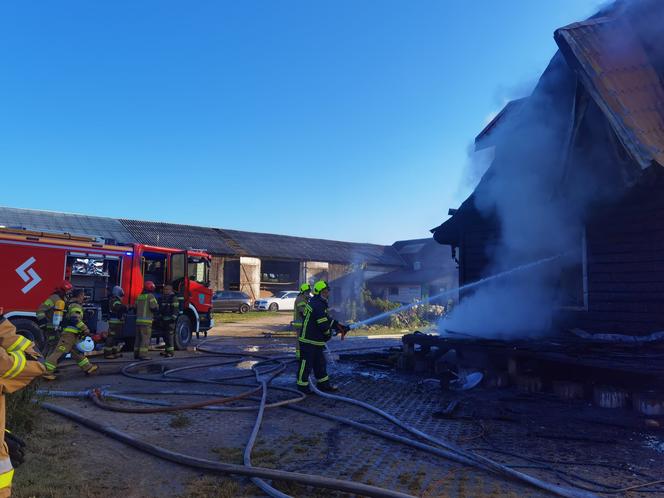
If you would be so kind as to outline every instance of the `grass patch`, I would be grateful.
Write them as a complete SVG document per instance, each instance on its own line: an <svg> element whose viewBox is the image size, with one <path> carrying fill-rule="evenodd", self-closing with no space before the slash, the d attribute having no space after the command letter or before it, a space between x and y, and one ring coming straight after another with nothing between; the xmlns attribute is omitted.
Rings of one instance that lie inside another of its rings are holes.
<svg viewBox="0 0 664 498"><path fill-rule="evenodd" d="M184 493L178 496L178 498L234 498L244 496L253 496L256 494L251 492L239 483L238 481L219 477L203 476L205 477L195 478L188 482Z"/></svg>
<svg viewBox="0 0 664 498"><path fill-rule="evenodd" d="M76 429L71 424L59 423L54 419L50 419L47 423L40 423L35 425L33 433L26 438L28 446L25 463L16 470L14 477L12 497L17 498L68 498L74 496L82 498L92 498L100 496L110 496L114 494L113 483L108 480L106 487L103 480L82 479L77 470L82 464L78 455L78 449L72 445L72 436Z"/></svg>
<svg viewBox="0 0 664 498"><path fill-rule="evenodd" d="M176 413L171 419L169 423L170 427L175 428L184 428L190 426L192 422L190 418L185 414L181 412Z"/></svg>
<svg viewBox="0 0 664 498"><path fill-rule="evenodd" d="M399 483L407 487L409 492L414 495L419 495L423 484L423 480L426 476L426 473L423 471L419 471L415 472L406 472L402 473L397 476Z"/></svg>
<svg viewBox="0 0 664 498"><path fill-rule="evenodd" d="M274 450L270 448L254 448L252 452L252 465L260 467L275 468L279 460L278 456ZM225 463L242 464L243 460L244 448L226 447L220 447L210 450L218 456L219 460Z"/></svg>
<svg viewBox="0 0 664 498"><path fill-rule="evenodd" d="M218 456L219 460L225 463L239 464L243 464L243 449L239 448L231 447L220 447L209 450Z"/></svg>
<svg viewBox="0 0 664 498"><path fill-rule="evenodd" d="M249 311L249 312L242 314L235 312L214 313L213 316L215 324L224 323L233 323L256 320L257 319L271 317L283 316L283 313L266 311Z"/></svg>

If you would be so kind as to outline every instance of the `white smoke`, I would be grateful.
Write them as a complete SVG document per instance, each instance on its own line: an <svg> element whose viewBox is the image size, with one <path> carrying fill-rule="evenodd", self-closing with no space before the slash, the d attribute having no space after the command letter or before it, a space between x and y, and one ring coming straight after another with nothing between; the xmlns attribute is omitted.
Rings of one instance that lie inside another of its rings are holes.
<svg viewBox="0 0 664 498"><path fill-rule="evenodd" d="M560 254L568 256L521 274L495 281L463 299L450 318L441 322L440 328L483 336L517 337L541 334L550 331L556 312L562 304L562 271L580 262L585 221L595 203L613 200L625 186L626 177L615 156L616 141L603 114L593 101L580 102L576 77L561 54L557 53L533 92L516 111L504 117L492 132L492 141L495 145L495 159L475 190L474 204L483 219L482 226L495 226L496 240L465 245L467 258L479 258L471 251L483 247L489 263L480 276L492 275L544 257ZM581 128L574 129L575 117L580 105L587 105ZM583 137L584 141L570 140L576 133ZM466 234L474 228L466 227Z"/></svg>

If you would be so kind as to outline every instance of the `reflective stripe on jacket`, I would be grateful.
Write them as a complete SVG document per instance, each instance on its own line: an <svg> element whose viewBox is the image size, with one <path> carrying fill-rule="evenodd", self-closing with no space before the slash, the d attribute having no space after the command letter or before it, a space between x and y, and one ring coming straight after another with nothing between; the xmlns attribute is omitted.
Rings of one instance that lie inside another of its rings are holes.
<svg viewBox="0 0 664 498"><path fill-rule="evenodd" d="M324 346L326 342L330 340L332 336L332 330L336 327L337 321L330 317L328 313L328 302L320 295L314 295L308 302L305 307L303 325L299 337L299 342L320 346Z"/></svg>
<svg viewBox="0 0 664 498"><path fill-rule="evenodd" d="M175 321L182 310L184 299L174 294L162 295L158 301L159 307L159 311L162 320L169 321Z"/></svg>
<svg viewBox="0 0 664 498"><path fill-rule="evenodd" d="M0 490L11 487L13 478L14 470L11 464L11 461L9 457L2 457L0 460Z"/></svg>
<svg viewBox="0 0 664 498"><path fill-rule="evenodd" d="M115 296L110 299L109 305L109 324L120 324L124 323L125 316L127 308L119 297Z"/></svg>
<svg viewBox="0 0 664 498"><path fill-rule="evenodd" d="M24 342L25 338L17 334L14 326L7 320L3 318L0 321L0 394L9 393L14 392L28 384L35 378L41 375L45 370L41 363L35 360L39 355L34 348L34 344L29 340L27 346Z"/></svg>
<svg viewBox="0 0 664 498"><path fill-rule="evenodd" d="M159 310L159 306L157 300L153 294L148 292L143 292L136 298L136 312L137 314L136 323L142 325L152 324L154 316Z"/></svg>
<svg viewBox="0 0 664 498"><path fill-rule="evenodd" d="M5 317L0 317L0 433L4 433L5 427L5 399L4 394L14 392L24 387L37 377L41 376L45 370L42 364L35 360L39 355L34 348L34 344L24 337L17 334L14 326ZM0 496L8 496L11 492L12 478L14 473L9 456L4 445L0 450Z"/></svg>
<svg viewBox="0 0 664 498"><path fill-rule="evenodd" d="M309 299L309 293L300 293L297 297L294 304L294 309L292 325L297 329L301 329L304 319L304 314L305 308Z"/></svg>
<svg viewBox="0 0 664 498"><path fill-rule="evenodd" d="M77 303L71 303L68 307L66 316L63 325L63 332L73 333L77 335L90 335L90 332L83 319L84 315L83 307Z"/></svg>

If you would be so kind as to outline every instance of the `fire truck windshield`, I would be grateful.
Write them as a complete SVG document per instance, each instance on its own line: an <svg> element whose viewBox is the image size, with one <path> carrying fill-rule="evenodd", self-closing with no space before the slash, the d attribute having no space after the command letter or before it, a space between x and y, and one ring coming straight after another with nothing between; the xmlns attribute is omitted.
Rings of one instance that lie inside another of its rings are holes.
<svg viewBox="0 0 664 498"><path fill-rule="evenodd" d="M188 260L188 275L190 281L194 281L203 285L208 286L209 284L209 264L206 259L194 257L190 257Z"/></svg>

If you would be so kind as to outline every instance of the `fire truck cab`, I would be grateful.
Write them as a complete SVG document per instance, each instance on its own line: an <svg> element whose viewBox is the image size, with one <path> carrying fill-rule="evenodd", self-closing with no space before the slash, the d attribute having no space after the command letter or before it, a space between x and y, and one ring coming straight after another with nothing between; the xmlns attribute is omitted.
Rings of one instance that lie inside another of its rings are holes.
<svg viewBox="0 0 664 498"><path fill-rule="evenodd" d="M83 288L86 294L85 322L99 341L108 329L108 302L114 285L120 285L125 293L123 301L129 308L123 332L119 339L132 348L135 332L135 312L133 308L137 296L141 293L145 280L153 280L158 298L166 284L171 284L179 295L184 296L184 309L176 322L175 344L177 349L185 349L191 340L193 332L205 332L214 325L211 315L211 302L212 292L209 288L210 255L200 250L183 250L138 244L109 244L97 238L17 229L0 228L0 307L4 309L4 315L13 322L19 332L43 347L44 339L41 329L36 325L36 309L53 292L56 285L64 279L69 280L75 288ZM159 336L159 330L153 330L153 336Z"/></svg>

